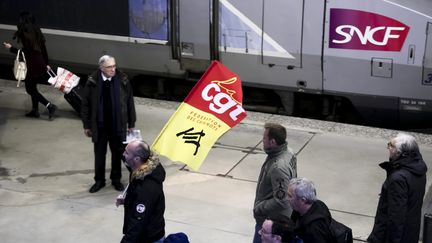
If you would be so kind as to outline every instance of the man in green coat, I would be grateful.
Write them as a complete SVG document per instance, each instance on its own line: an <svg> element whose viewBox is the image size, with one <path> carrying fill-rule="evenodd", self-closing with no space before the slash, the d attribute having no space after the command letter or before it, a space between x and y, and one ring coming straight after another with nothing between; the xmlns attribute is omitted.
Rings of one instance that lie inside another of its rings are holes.
<svg viewBox="0 0 432 243"><path fill-rule="evenodd" d="M253 243L261 243L261 239L258 233L265 219L270 219L276 222L287 222L291 215L292 210L288 203L287 194L289 181L293 178L297 177L297 162L295 154L289 149L286 140L286 129L282 125L273 123L266 123L263 138L263 148L267 155L267 158L262 166L257 185L255 202L253 212L256 223Z"/></svg>

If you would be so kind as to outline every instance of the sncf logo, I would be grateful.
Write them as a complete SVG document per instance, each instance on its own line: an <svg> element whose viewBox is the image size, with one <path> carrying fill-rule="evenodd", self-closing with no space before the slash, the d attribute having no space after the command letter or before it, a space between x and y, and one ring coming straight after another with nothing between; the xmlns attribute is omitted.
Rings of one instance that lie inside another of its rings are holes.
<svg viewBox="0 0 432 243"><path fill-rule="evenodd" d="M331 9L330 11L329 48L357 49L364 50L396 51L400 51L403 45L409 30L408 26L394 19L381 15L363 11L344 9Z"/></svg>

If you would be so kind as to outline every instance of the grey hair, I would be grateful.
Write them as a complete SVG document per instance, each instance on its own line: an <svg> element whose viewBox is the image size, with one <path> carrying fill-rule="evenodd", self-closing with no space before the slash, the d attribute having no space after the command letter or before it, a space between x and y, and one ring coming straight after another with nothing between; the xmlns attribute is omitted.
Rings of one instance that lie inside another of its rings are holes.
<svg viewBox="0 0 432 243"><path fill-rule="evenodd" d="M106 61L110 59L114 59L115 58L109 55L104 55L100 57L98 63L101 68L102 66Z"/></svg>
<svg viewBox="0 0 432 243"><path fill-rule="evenodd" d="M393 139L395 144L394 145L397 150L398 154L402 154L406 153L409 154L413 153L417 153L419 152L419 148L417 143L414 137L411 135L404 133L398 133Z"/></svg>
<svg viewBox="0 0 432 243"><path fill-rule="evenodd" d="M312 181L306 178L294 178L290 180L288 187L294 187L294 193L297 198L303 198L305 199L307 204L311 204L317 200L315 187Z"/></svg>

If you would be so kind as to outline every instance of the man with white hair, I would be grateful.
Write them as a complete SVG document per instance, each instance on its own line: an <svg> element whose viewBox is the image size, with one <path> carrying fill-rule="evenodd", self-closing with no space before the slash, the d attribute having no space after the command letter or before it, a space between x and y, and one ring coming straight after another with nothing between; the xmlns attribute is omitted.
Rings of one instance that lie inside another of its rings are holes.
<svg viewBox="0 0 432 243"><path fill-rule="evenodd" d="M382 186L373 229L368 238L368 242L376 243L381 242L390 242L394 243L399 242L403 243L408 242L418 242L419 238L421 218L421 209L425 192L427 167L423 159L416 141L414 137L403 133L399 133L386 144L389 151L389 160L378 165L386 171L387 176Z"/></svg>
<svg viewBox="0 0 432 243"><path fill-rule="evenodd" d="M332 234L330 230L330 225L332 218L329 210L325 203L317 199L316 194L316 190L313 182L306 178L295 178L290 180L288 187L288 201L293 210L291 217L295 224L294 229L294 236L302 240L301 242L308 243L334 243Z"/></svg>
<svg viewBox="0 0 432 243"><path fill-rule="evenodd" d="M113 56L105 55L99 58L99 69L90 75L85 86L82 102L81 113L84 130L84 134L88 137L91 137L94 144L95 162L95 184L90 188L89 193L95 193L105 186L105 169L107 147L108 143L111 151L111 171L110 178L115 190L121 191L125 188L121 182L121 158L124 148L123 141L125 141L126 134L134 128L136 120L136 115L131 84L125 74L116 69L116 63Z"/></svg>
<svg viewBox="0 0 432 243"><path fill-rule="evenodd" d="M287 193L288 197L288 201L293 210L291 217L291 221L283 224L269 220L264 221L261 232L262 243L296 242L309 243L332 243L336 242L336 235L334 235L331 226L334 221L328 208L325 203L318 199L316 195L316 190L313 182L306 178L294 178L289 181ZM352 242L352 238L346 237L344 242Z"/></svg>

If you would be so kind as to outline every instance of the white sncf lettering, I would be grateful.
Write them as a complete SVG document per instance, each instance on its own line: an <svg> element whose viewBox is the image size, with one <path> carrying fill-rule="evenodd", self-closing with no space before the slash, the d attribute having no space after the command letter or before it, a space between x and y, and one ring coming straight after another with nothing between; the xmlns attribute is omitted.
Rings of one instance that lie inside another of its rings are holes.
<svg viewBox="0 0 432 243"><path fill-rule="evenodd" d="M201 94L202 98L206 101L212 101L209 105L209 109L214 112L218 114L222 114L231 109L229 114L230 118L235 121L238 119L237 116L246 111L232 99L228 94L221 92L220 87L216 84L213 83L206 86L203 90ZM216 94L212 95L209 93L213 90ZM233 109L230 108L236 107Z"/></svg>
<svg viewBox="0 0 432 243"><path fill-rule="evenodd" d="M336 33L346 38L339 40L332 40L332 43L340 44L344 44L350 42L355 34L356 34L360 41L362 45L366 45L368 42L374 45L380 46L384 46L388 44L389 39L396 39L400 37L400 35L394 32L396 32L405 30L405 27L390 27L380 26L373 28L371 26L367 26L364 33L359 29L355 26L351 25L340 25L335 29ZM384 36L382 41L377 41L374 37L375 33L384 32Z"/></svg>

